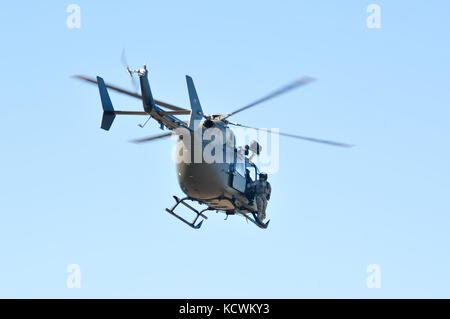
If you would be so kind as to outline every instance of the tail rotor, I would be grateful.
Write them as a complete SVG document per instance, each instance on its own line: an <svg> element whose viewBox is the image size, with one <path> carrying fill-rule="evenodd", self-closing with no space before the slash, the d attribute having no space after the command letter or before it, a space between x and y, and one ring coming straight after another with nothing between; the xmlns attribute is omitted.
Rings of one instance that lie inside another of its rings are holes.
<svg viewBox="0 0 450 319"><path fill-rule="evenodd" d="M130 77L133 88L134 86L135 93L138 93L139 89L139 86L135 79L133 75L134 72L133 71L129 66L125 53L125 49L123 49L121 55L121 60L122 64L126 69L126 70Z"/></svg>

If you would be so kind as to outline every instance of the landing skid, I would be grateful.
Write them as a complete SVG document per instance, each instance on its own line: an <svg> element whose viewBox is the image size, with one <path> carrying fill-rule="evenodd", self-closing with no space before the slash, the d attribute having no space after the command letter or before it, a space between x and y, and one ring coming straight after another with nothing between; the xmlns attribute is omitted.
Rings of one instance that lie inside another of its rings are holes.
<svg viewBox="0 0 450 319"><path fill-rule="evenodd" d="M249 215L243 214L246 219L251 221L253 223L259 227L263 229L266 229L268 226L270 222L270 220L269 220L265 223L260 221L257 216L257 214L252 212L253 218L253 219L248 216Z"/></svg>
<svg viewBox="0 0 450 319"><path fill-rule="evenodd" d="M235 201L225 197L224 197L220 199L224 199L227 200L233 205L235 212L235 213L239 214L245 217L247 221L249 221L251 222L260 228L265 229L268 227L270 220L265 223L259 220L256 213L252 211L248 211L252 214L253 218L249 217L247 213L243 212L238 206L237 208Z"/></svg>
<svg viewBox="0 0 450 319"><path fill-rule="evenodd" d="M199 229L202 225L203 221L208 218L208 217L203 214L206 211L212 210L216 210L216 209L209 207L201 210L197 210L186 202L187 200L194 201L198 201L190 197L178 198L177 196L173 196L176 202L174 206L170 209L166 208L166 212L172 215L194 229ZM251 222L257 226L262 229L266 229L268 227L270 220L265 223L259 220L255 211L248 210L249 213L246 213L238 207L237 207L234 199L223 197L217 199L223 200L227 200L232 204L234 208L234 212L224 212L228 215L239 214L246 218L246 220ZM190 222L176 213L175 214L175 210L179 204L182 204L190 210L196 214L194 221ZM197 224L197 220L201 217L204 218L199 222ZM252 217L248 216L251 212ZM205 203L199 202L201 204Z"/></svg>
<svg viewBox="0 0 450 319"><path fill-rule="evenodd" d="M184 201L189 200L194 201L194 199L187 197L180 199L176 196L173 196L174 200L175 198L176 204L170 209L166 208L166 211L170 214L174 216L189 226L195 229L199 229L201 226L203 222L208 217L203 214L203 213L208 210L213 210L209 207L199 211ZM185 219L174 212L176 208L180 203L187 207L188 208L196 214L196 216L192 222L190 222ZM199 223L195 224L200 216L201 217L203 218Z"/></svg>

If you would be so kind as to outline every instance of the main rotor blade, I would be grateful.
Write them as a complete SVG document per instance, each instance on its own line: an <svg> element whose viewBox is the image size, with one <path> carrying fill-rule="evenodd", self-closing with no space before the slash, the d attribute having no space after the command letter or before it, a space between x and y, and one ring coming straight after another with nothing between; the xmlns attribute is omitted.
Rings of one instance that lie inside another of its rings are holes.
<svg viewBox="0 0 450 319"><path fill-rule="evenodd" d="M172 135L172 132L167 132L169 133L166 133L154 136L141 138L139 139L132 140L129 142L135 143L137 144L151 141L162 138L168 137Z"/></svg>
<svg viewBox="0 0 450 319"><path fill-rule="evenodd" d="M106 87L117 92L131 96L136 98L142 100L142 96L140 94L134 93L122 88L108 84L106 84ZM175 111L185 111L189 112L188 114L190 113L190 110L175 106L165 102L154 99L156 105L162 106ZM97 81L94 79L86 76L80 75L74 75L73 77L93 84L97 84Z"/></svg>
<svg viewBox="0 0 450 319"><path fill-rule="evenodd" d="M261 103L280 95L296 88L302 86L311 82L315 80L314 79L310 77L303 77L299 79L273 92L251 103L232 112L227 115L224 119L225 119L238 113L248 109Z"/></svg>
<svg viewBox="0 0 450 319"><path fill-rule="evenodd" d="M304 140L312 142L325 144L334 146L343 147L353 147L354 145L338 142L333 141L314 138L291 134L273 131L267 129L261 128L252 127L236 123L228 123L232 125L253 129L267 132L271 134L275 134L288 137Z"/></svg>
<svg viewBox="0 0 450 319"><path fill-rule="evenodd" d="M160 115L186 115L190 114L191 111L185 110L182 110L178 111L167 111L159 112Z"/></svg>
<svg viewBox="0 0 450 319"><path fill-rule="evenodd" d="M149 114L145 112L141 111L125 111L115 110L113 111L107 111L105 112L112 113L118 115L142 115L149 116Z"/></svg>

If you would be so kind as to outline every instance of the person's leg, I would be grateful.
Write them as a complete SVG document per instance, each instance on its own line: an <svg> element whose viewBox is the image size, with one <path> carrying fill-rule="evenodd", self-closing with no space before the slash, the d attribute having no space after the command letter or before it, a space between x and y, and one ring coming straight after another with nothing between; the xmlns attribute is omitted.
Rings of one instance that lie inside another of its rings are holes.
<svg viewBox="0 0 450 319"><path fill-rule="evenodd" d="M266 215L267 201L263 196L262 201L262 210L261 208L262 213L261 216L262 214L261 218L262 217L261 221L265 219L266 217Z"/></svg>
<svg viewBox="0 0 450 319"><path fill-rule="evenodd" d="M257 196L256 198L256 202L258 211L258 215L257 215L259 220L262 222L263 218L262 219L263 215L263 212L262 214L263 208L263 200L261 196Z"/></svg>

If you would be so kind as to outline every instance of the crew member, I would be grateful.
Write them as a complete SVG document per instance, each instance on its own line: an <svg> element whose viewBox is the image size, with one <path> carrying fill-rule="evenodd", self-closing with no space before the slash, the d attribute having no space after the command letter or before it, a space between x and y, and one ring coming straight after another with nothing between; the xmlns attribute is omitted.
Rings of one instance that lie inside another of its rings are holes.
<svg viewBox="0 0 450 319"><path fill-rule="evenodd" d="M253 183L253 185L255 192L255 197L258 213L257 218L262 223L266 216L267 201L270 199L271 189L270 183L267 180L267 173L261 172L259 175L259 179Z"/></svg>

